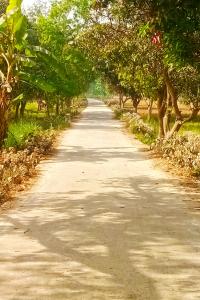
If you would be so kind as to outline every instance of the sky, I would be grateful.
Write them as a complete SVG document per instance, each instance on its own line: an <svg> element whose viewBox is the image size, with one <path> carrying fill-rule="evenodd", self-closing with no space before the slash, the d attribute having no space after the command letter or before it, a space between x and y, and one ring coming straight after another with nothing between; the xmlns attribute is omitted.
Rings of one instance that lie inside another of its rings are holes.
<svg viewBox="0 0 200 300"><path fill-rule="evenodd" d="M38 0L23 0L23 5L25 8L29 8L30 7L35 3L45 2L49 2L50 1Z"/></svg>
<svg viewBox="0 0 200 300"><path fill-rule="evenodd" d="M37 0L23 0L23 3L24 7L28 8L28 7L32 6L34 2L37 2Z"/></svg>

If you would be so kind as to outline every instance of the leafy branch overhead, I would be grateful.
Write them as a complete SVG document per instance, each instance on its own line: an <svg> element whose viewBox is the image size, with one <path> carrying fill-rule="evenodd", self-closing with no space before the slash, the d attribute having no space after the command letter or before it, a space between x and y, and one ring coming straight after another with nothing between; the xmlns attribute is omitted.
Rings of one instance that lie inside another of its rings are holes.
<svg viewBox="0 0 200 300"><path fill-rule="evenodd" d="M91 7L90 14L90 26L85 27L79 35L79 43L83 50L92 60L97 69L111 85L115 90L121 94L121 101L124 96L131 98L136 111L141 98L149 98L157 103L160 126L159 137L171 137L174 133L179 131L182 125L196 115L200 108L199 90L200 42L200 2L195 0L189 1L171 1L151 0L146 1L112 0L101 1L95 0ZM179 107L180 103L183 99L190 103L192 109L190 118L184 118ZM173 112L175 115L175 121L173 125L171 117Z"/></svg>
<svg viewBox="0 0 200 300"><path fill-rule="evenodd" d="M58 9L60 4L54 3L48 16L40 14L37 17L37 22L32 23L22 12L22 0L11 0L8 2L4 2L0 17L0 109L0 143L2 143L7 133L9 118L9 111L15 99L19 99L17 95L22 95L28 99L28 94L26 90L33 93L33 97L37 94L54 95L54 97L68 101L72 97L77 96L86 91L93 76L92 68L90 63L83 53L72 43L76 29L74 23L66 18Z"/></svg>

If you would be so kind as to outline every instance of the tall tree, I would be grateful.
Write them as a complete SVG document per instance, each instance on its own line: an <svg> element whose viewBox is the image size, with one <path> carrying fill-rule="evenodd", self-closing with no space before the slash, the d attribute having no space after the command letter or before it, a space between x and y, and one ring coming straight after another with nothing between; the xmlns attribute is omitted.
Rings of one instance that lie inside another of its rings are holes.
<svg viewBox="0 0 200 300"><path fill-rule="evenodd" d="M10 106L12 96L12 92L18 80L18 71L24 57L24 48L26 36L26 20L21 11L21 0L10 0L9 4L6 10L5 14L2 15L0 19L0 85L1 83L0 92L0 142L1 144L6 135L8 123L8 114Z"/></svg>
<svg viewBox="0 0 200 300"><path fill-rule="evenodd" d="M101 42L101 49L93 53L98 53L96 61L97 68L101 57L102 61L105 61L103 73L106 74L108 66L112 69L111 75L114 72L121 85L143 94L150 95L157 100L160 125L160 137L168 136L169 137L180 129L182 125L188 118L184 119L180 110L178 99L180 95L177 83L183 70L191 66L199 69L200 54L199 50L200 32L200 2L195 0L188 1L136 0L138 1L123 0L114 0L98 1L94 2L91 22L94 30L86 29L85 33L88 37L87 51L91 44L93 49L98 46L99 39ZM172 128L170 128L170 116L173 110L176 120ZM107 27L107 31L101 29ZM114 30L117 34L113 35Z"/></svg>

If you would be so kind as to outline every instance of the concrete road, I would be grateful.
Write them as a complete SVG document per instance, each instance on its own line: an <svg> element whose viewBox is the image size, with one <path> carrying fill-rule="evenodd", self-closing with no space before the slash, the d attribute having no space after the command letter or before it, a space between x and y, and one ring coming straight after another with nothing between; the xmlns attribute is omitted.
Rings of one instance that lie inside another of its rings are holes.
<svg viewBox="0 0 200 300"><path fill-rule="evenodd" d="M69 130L64 133L57 154L51 159L41 164L41 174L35 185L18 200L16 208L0 216L0 300L150 300L200 300L200 215L188 208L187 201L193 196L187 194L170 175L154 168L152 163L141 149L141 144L123 132L119 122L112 119L112 112L99 101L91 99L81 119Z"/></svg>

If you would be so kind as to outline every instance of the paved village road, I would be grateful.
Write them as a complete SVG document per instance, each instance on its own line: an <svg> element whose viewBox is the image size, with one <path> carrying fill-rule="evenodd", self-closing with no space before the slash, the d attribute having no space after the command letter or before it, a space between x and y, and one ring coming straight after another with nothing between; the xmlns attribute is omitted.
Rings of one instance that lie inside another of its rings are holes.
<svg viewBox="0 0 200 300"><path fill-rule="evenodd" d="M41 164L41 174L34 186L19 199L15 208L0 216L0 300L150 300L200 300L200 217L196 212L189 209L186 200L191 197L169 174L154 168L152 163L140 148L140 143L124 133L119 122L112 119L112 112L99 101L90 99L88 108L84 112L81 119L63 134L57 154L51 159Z"/></svg>

